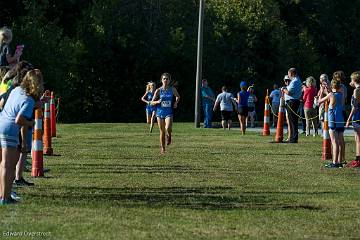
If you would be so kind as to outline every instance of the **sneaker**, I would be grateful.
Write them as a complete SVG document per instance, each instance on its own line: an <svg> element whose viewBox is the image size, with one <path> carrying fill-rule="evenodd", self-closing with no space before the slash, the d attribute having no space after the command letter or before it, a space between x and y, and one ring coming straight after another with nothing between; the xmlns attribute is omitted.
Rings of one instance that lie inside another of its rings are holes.
<svg viewBox="0 0 360 240"><path fill-rule="evenodd" d="M8 199L0 199L0 205L2 205L15 204L19 202L11 198Z"/></svg>
<svg viewBox="0 0 360 240"><path fill-rule="evenodd" d="M12 191L11 194L11 198L16 201L19 201L20 199L20 197L15 193L17 192Z"/></svg>
<svg viewBox="0 0 360 240"><path fill-rule="evenodd" d="M347 167L354 168L360 167L360 161L354 160L350 162L347 166Z"/></svg>
<svg viewBox="0 0 360 240"><path fill-rule="evenodd" d="M36 184L27 181L23 178L22 178L18 180L15 180L15 185L20 186L33 186Z"/></svg>
<svg viewBox="0 0 360 240"><path fill-rule="evenodd" d="M342 166L343 165L339 164L329 163L331 164L326 164L325 167L328 168L341 168Z"/></svg>

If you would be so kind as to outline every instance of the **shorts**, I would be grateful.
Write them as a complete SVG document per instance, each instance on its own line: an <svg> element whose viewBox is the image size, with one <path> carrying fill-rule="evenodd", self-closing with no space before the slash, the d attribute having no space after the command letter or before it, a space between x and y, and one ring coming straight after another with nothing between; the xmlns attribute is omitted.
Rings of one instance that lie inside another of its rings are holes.
<svg viewBox="0 0 360 240"><path fill-rule="evenodd" d="M172 108L165 108L167 109L162 108L158 108L156 113L156 117L159 118L164 119L168 118L173 117L173 113Z"/></svg>
<svg viewBox="0 0 360 240"><path fill-rule="evenodd" d="M238 106L238 113L239 115L247 117L248 116L249 108L246 106Z"/></svg>
<svg viewBox="0 0 360 240"><path fill-rule="evenodd" d="M17 135L16 137L8 135L0 135L0 144L1 148L18 148L19 142L19 138Z"/></svg>
<svg viewBox="0 0 360 240"><path fill-rule="evenodd" d="M345 127L338 127L332 126L330 127L329 125L329 129L333 131L340 132L344 132L345 131Z"/></svg>
<svg viewBox="0 0 360 240"><path fill-rule="evenodd" d="M152 113L156 111L156 108L155 107L149 108L151 107L147 107L146 110L146 114L148 115L152 115Z"/></svg>
<svg viewBox="0 0 360 240"><path fill-rule="evenodd" d="M255 107L248 107L248 111L250 112L254 112L255 111Z"/></svg>
<svg viewBox="0 0 360 240"><path fill-rule="evenodd" d="M221 114L222 120L229 121L227 120L231 120L232 111L227 111L223 110L222 112L221 110Z"/></svg>

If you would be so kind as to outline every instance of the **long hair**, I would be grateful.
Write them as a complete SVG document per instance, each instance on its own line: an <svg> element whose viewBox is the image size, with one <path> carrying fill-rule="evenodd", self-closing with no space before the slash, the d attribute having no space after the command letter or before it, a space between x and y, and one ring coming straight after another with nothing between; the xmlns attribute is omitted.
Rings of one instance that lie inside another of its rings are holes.
<svg viewBox="0 0 360 240"><path fill-rule="evenodd" d="M27 95L32 97L36 100L39 100L44 90L43 83L43 77L41 72L39 69L35 69L27 72L20 86L24 89Z"/></svg>
<svg viewBox="0 0 360 240"><path fill-rule="evenodd" d="M152 89L153 92L155 88L155 83L153 82L148 82L146 86L146 92L149 92L151 90L151 86L153 86Z"/></svg>

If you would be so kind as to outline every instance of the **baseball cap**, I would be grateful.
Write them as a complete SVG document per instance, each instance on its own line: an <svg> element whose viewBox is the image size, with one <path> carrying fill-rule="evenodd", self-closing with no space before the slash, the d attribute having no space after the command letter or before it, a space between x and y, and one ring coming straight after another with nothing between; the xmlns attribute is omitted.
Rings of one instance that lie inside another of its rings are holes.
<svg viewBox="0 0 360 240"><path fill-rule="evenodd" d="M240 87L246 87L247 85L248 84L244 81L243 80L240 84Z"/></svg>

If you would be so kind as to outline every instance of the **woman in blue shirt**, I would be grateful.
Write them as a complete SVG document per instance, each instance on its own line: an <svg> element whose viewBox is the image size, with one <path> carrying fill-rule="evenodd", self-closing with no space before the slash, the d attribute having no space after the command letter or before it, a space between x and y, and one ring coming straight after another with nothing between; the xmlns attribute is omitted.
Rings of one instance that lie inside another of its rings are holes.
<svg viewBox="0 0 360 240"><path fill-rule="evenodd" d="M173 116L173 108L177 108L177 105L180 99L180 96L176 88L170 86L171 77L169 73L163 73L160 79L163 85L155 91L153 99L150 105L157 105L156 115L158 124L160 131L160 144L161 148L160 153L163 154L165 153L165 136L166 138L166 144L169 145L171 144Z"/></svg>
<svg viewBox="0 0 360 240"><path fill-rule="evenodd" d="M40 97L43 91L43 81L41 72L38 70L31 70L25 76L20 86L16 87L10 94L2 112L0 114L0 145L1 149L0 166L0 205L2 205L15 202L10 197L12 183L14 179L15 169L19 156L19 151L23 152L27 152L26 140L27 134L26 129L33 126L35 122L31 119L35 103ZM20 128L24 125L24 131L21 131L22 141L21 146L19 146L19 140Z"/></svg>
<svg viewBox="0 0 360 240"><path fill-rule="evenodd" d="M156 107L150 104L154 94L155 88L155 83L153 82L149 82L146 87L146 91L141 100L147 104L146 107L146 114L147 124L151 125L150 126L150 133L151 133L153 128L156 110Z"/></svg>

